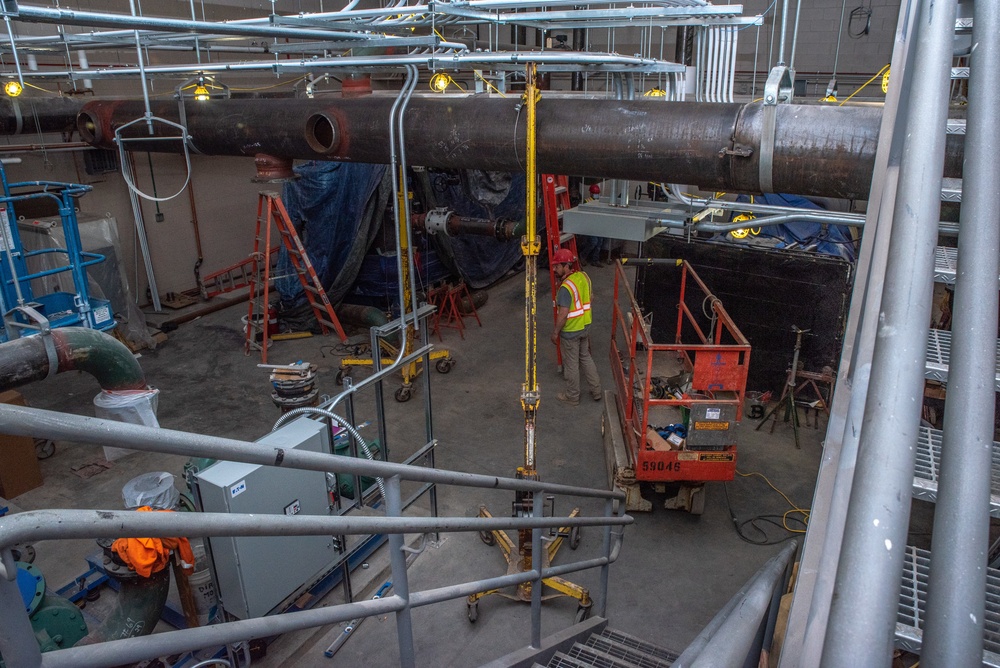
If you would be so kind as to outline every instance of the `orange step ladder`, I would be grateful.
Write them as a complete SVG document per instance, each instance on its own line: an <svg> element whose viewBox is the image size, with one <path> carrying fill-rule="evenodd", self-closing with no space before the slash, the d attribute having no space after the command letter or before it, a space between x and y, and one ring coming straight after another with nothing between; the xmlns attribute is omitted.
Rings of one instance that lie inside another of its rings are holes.
<svg viewBox="0 0 1000 668"><path fill-rule="evenodd" d="M271 278L271 254L277 247L272 248L271 241L272 222L277 230L288 253L290 261L324 335L329 334L330 329L335 330L342 342L346 342L346 335L319 280L279 195L273 192L260 192L249 285L250 295L246 331L245 355L249 355L252 349L260 350L262 363L267 363L269 294Z"/></svg>
<svg viewBox="0 0 1000 668"><path fill-rule="evenodd" d="M574 259L572 268L574 272L580 270L576 240L574 235L562 232L562 213L570 207L568 177L564 175L542 174L543 207L546 231L548 259L553 308L553 317L555 322L558 310L556 300L559 287L553 268L552 258L555 252L561 248L566 248L572 252ZM562 365L561 345L557 344L557 364L561 371Z"/></svg>

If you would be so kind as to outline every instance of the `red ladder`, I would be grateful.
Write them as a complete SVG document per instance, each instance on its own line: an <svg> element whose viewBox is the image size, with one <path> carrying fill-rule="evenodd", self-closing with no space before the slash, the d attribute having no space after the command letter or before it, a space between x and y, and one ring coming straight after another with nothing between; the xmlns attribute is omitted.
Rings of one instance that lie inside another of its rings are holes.
<svg viewBox="0 0 1000 668"><path fill-rule="evenodd" d="M328 334L331 329L335 330L342 342L346 341L346 335L320 282L279 195L272 192L260 192L252 258L252 270L249 283L250 295L246 332L245 354L249 355L252 349L260 349L263 364L267 362L269 293L271 276L271 228L273 222L289 255L289 259L324 335Z"/></svg>
<svg viewBox="0 0 1000 668"><path fill-rule="evenodd" d="M563 212L570 208L568 177L563 175L542 174L543 207L546 229L547 246L554 321L557 317L558 309L556 303L557 292L560 286L554 274L552 259L555 252L561 248L565 248L571 251L574 257L572 269L574 272L580 269L576 240L574 235L562 232L562 220ZM562 365L561 346L557 344L557 364L561 370Z"/></svg>

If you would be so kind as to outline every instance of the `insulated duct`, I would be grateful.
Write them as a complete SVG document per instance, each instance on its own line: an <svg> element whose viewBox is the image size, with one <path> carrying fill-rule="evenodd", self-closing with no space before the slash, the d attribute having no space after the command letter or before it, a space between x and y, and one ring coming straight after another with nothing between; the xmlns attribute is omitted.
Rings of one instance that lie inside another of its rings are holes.
<svg viewBox="0 0 1000 668"><path fill-rule="evenodd" d="M97 330L75 327L52 329L50 333L24 337L0 344L0 390L10 389L46 378L57 373L75 370L85 372L93 376L104 390L114 391L147 389L144 374L138 362L126 346L113 337Z"/></svg>

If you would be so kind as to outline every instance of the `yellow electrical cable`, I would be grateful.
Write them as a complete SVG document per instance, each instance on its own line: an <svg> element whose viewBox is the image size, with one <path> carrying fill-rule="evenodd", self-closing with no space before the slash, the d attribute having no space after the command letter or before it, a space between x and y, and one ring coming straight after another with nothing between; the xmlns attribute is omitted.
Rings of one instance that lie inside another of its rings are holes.
<svg viewBox="0 0 1000 668"><path fill-rule="evenodd" d="M307 79L307 75L301 77L267 86L250 88L242 88L230 87L230 91L249 92L267 90L291 84L293 85L299 82ZM212 86L206 83L207 86L219 88L217 86Z"/></svg>
<svg viewBox="0 0 1000 668"><path fill-rule="evenodd" d="M506 98L506 95L498 89L480 73L482 72L474 71L475 76L481 80L490 88L497 93L502 97Z"/></svg>
<svg viewBox="0 0 1000 668"><path fill-rule="evenodd" d="M867 86L885 73L889 69L890 65L888 64L881 69L872 77L861 86L857 89L841 102L838 106L843 106L846 102L852 98Z"/></svg>
<svg viewBox="0 0 1000 668"><path fill-rule="evenodd" d="M805 533L805 529L794 529L789 527L787 523L787 519L790 514L799 513L803 516L802 523L807 526L811 509L804 509L799 507L782 491L778 488L765 476L758 472L743 473L738 470L735 472L742 477L751 477L756 476L761 478L789 504L792 508L783 514L783 527L788 531L792 533Z"/></svg>
<svg viewBox="0 0 1000 668"><path fill-rule="evenodd" d="M54 91L40 87L25 81L24 84L25 87L29 87L41 91L54 95L59 95L58 91Z"/></svg>

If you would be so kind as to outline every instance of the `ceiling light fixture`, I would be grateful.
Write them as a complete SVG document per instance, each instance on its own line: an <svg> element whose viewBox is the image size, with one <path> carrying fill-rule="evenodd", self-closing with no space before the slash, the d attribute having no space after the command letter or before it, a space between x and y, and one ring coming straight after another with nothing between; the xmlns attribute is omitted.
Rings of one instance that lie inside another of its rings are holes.
<svg viewBox="0 0 1000 668"><path fill-rule="evenodd" d="M665 90L655 87L643 93L644 96L649 97L666 97L667 94Z"/></svg>
<svg viewBox="0 0 1000 668"><path fill-rule="evenodd" d="M450 84L454 83L451 77L447 73L441 72L437 72L431 79L429 83L431 89L437 92L443 93L446 91Z"/></svg>
<svg viewBox="0 0 1000 668"><path fill-rule="evenodd" d="M13 97L18 97L23 91L23 86L17 81L8 81L4 86L4 91L8 96Z"/></svg>

